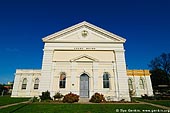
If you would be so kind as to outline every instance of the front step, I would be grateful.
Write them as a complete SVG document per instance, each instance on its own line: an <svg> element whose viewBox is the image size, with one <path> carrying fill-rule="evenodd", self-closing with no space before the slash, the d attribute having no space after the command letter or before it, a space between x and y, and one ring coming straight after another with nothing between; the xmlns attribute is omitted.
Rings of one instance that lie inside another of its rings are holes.
<svg viewBox="0 0 170 113"><path fill-rule="evenodd" d="M79 98L79 101L77 102L82 103L89 103L89 98Z"/></svg>

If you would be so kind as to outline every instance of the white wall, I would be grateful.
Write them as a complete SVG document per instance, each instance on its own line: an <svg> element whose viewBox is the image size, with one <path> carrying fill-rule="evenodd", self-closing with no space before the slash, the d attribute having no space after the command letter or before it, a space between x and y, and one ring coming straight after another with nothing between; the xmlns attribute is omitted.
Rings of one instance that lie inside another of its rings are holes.
<svg viewBox="0 0 170 113"><path fill-rule="evenodd" d="M39 96L40 91L38 90L40 89L34 89L34 83L36 78L38 78L41 82L41 70L32 70L24 69L20 70L22 69L17 69L15 75L14 84L11 97L30 97ZM22 83L24 78L28 79L27 80L27 84L26 89L22 89Z"/></svg>
<svg viewBox="0 0 170 113"><path fill-rule="evenodd" d="M128 79L129 77L132 81L133 85L133 89L135 93L133 96L134 97L141 97L141 95L147 94L149 96L153 96L153 91L151 81L150 76L128 76ZM139 82L141 78L144 80L144 89L141 89L139 83Z"/></svg>

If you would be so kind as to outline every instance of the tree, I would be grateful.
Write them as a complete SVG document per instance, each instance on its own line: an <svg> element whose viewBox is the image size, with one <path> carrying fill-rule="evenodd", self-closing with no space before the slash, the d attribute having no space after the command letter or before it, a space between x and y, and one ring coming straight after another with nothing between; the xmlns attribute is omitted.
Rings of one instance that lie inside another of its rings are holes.
<svg viewBox="0 0 170 113"><path fill-rule="evenodd" d="M0 84L0 95L1 95L4 88L2 84Z"/></svg>
<svg viewBox="0 0 170 113"><path fill-rule="evenodd" d="M161 85L164 84L169 85L170 83L170 53L162 53L161 55L157 57L152 60L151 61L149 65L150 69L151 67L150 73L151 71L151 78L153 86Z"/></svg>
<svg viewBox="0 0 170 113"><path fill-rule="evenodd" d="M0 96L6 95L8 91L9 90L5 87L3 86L5 85L0 84Z"/></svg>

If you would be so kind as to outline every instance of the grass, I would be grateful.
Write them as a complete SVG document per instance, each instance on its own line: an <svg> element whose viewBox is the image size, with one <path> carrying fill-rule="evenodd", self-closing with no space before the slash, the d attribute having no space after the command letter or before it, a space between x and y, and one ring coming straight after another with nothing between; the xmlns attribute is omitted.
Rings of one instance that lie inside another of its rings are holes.
<svg viewBox="0 0 170 113"><path fill-rule="evenodd" d="M0 110L0 113L34 113L116 113L116 111L116 110L120 110L118 112L131 112L129 113L143 112L145 112L141 110L155 110L159 109L159 108L147 105L141 104L58 104L40 103L35 103L31 104L22 104L6 108ZM137 110L139 111L134 111Z"/></svg>
<svg viewBox="0 0 170 113"><path fill-rule="evenodd" d="M0 96L0 106L7 105L7 104L11 104L20 102L27 101L30 99L28 98L12 98L9 96Z"/></svg>
<svg viewBox="0 0 170 113"><path fill-rule="evenodd" d="M135 98L135 100L137 100L150 103L164 106L169 107L170 107L170 100L150 100L139 98Z"/></svg>
<svg viewBox="0 0 170 113"><path fill-rule="evenodd" d="M143 113L147 112L142 110L152 110L148 112L153 112L153 110L160 110L160 108L159 108L144 104L133 104L129 103L123 104L125 103L119 104L80 104L68 104L54 103L44 102L40 103L36 102L38 103L21 104L13 106L6 108L0 109L0 113L116 113L120 112L139 113ZM4 97L0 97L0 106L8 104L15 103L28 100L28 98L11 98L8 96L2 96ZM158 100L160 101L149 100L145 100L137 98L136 99L136 100L148 102L161 105L168 106L169 108L170 101ZM169 113L170 111L170 110L168 111Z"/></svg>

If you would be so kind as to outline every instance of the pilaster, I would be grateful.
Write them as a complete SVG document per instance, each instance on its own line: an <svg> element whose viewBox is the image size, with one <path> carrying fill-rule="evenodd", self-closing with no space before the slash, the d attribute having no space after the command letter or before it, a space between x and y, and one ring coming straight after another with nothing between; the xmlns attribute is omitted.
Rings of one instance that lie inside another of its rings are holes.
<svg viewBox="0 0 170 113"><path fill-rule="evenodd" d="M77 63L76 62L72 62L71 65L71 90L70 88L71 92L73 92L77 89L75 87L77 86L76 82L77 84L76 79L77 79L76 75L76 71ZM79 84L78 83L78 85L79 85Z"/></svg>
<svg viewBox="0 0 170 113"><path fill-rule="evenodd" d="M94 86L93 84L94 88L94 91L97 91L98 89L98 63L94 62L93 63L93 70L92 68L93 74L93 80Z"/></svg>
<svg viewBox="0 0 170 113"><path fill-rule="evenodd" d="M20 86L20 75L19 74L15 74L15 76L13 88L11 97L17 97L18 95L18 93L20 89L19 84Z"/></svg>
<svg viewBox="0 0 170 113"><path fill-rule="evenodd" d="M115 89L116 98L118 98L119 94L119 87L118 80L118 76L116 68L116 63L114 63L113 66L114 77Z"/></svg>
<svg viewBox="0 0 170 113"><path fill-rule="evenodd" d="M153 90L151 81L150 76L145 76L146 78L147 90L148 97L149 96L153 96Z"/></svg>
<svg viewBox="0 0 170 113"><path fill-rule="evenodd" d="M40 83L40 92L43 92L48 90L49 92L51 89L52 75L52 64L53 50L48 50L44 49L43 61L42 66L42 75Z"/></svg>
<svg viewBox="0 0 170 113"><path fill-rule="evenodd" d="M116 63L117 75L118 87L118 91L119 95L118 93L119 97L118 98L119 100L124 99L129 101L130 99L128 85L128 79L126 71L126 66L125 59L124 50L118 50L120 51L115 51L115 55L116 61L115 59Z"/></svg>

